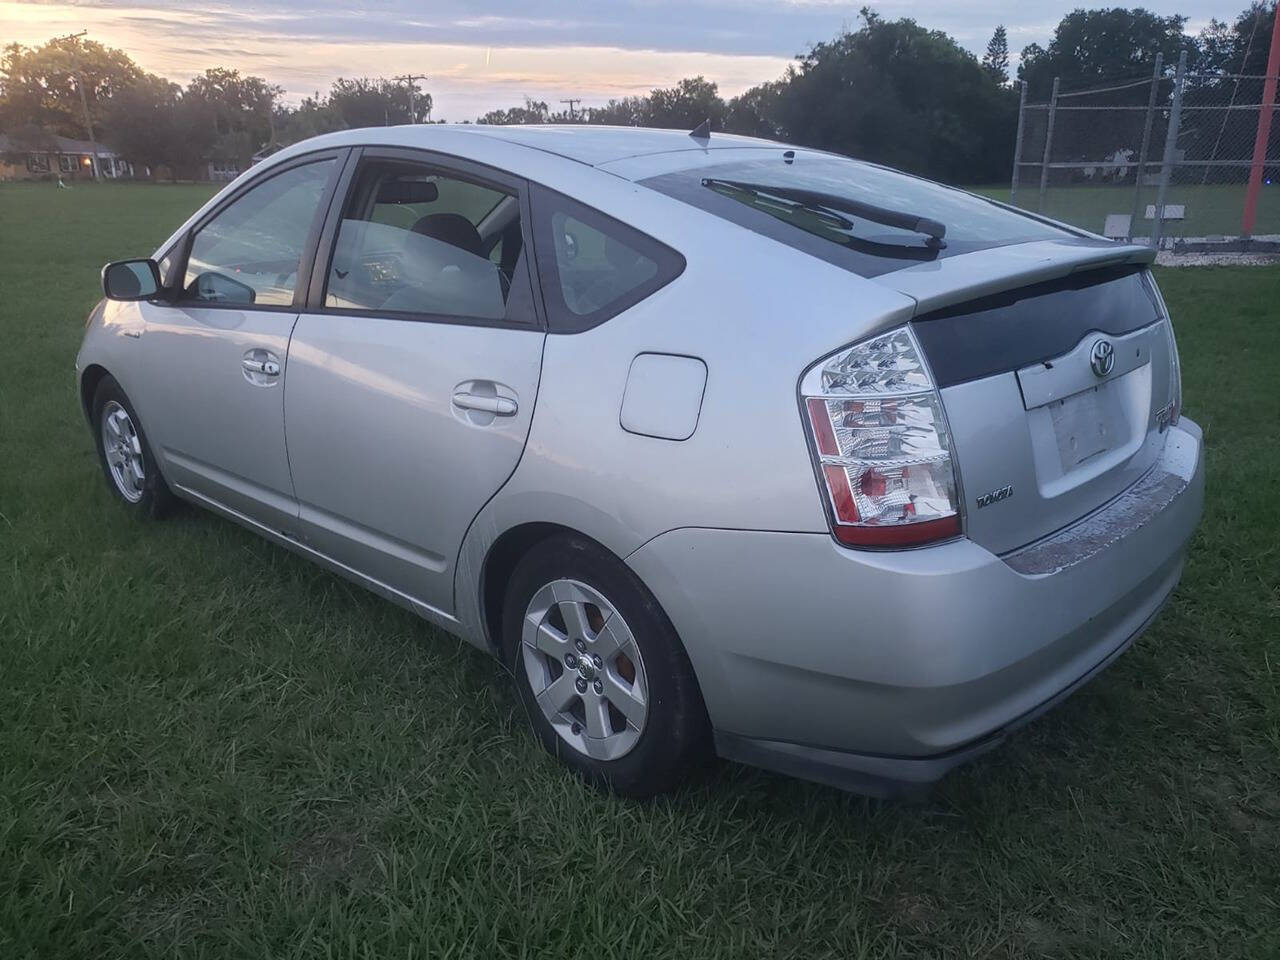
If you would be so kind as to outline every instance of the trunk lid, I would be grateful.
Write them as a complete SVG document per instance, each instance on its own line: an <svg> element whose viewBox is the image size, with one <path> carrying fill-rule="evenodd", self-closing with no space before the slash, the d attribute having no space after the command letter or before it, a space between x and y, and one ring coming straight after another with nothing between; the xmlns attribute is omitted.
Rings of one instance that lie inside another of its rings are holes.
<svg viewBox="0 0 1280 960"><path fill-rule="evenodd" d="M996 553L1008 552L1071 524L1119 495L1151 467L1162 448L1174 391L1171 331L1146 264L1153 253L1144 248L1064 242L987 251L954 258L914 277L917 267L877 279L915 297L922 306L911 323L939 387L951 434L967 536Z"/></svg>

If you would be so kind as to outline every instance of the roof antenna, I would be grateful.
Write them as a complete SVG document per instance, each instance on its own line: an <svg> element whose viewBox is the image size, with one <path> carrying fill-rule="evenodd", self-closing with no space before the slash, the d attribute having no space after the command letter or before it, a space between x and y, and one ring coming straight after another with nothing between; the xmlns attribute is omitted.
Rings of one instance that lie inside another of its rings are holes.
<svg viewBox="0 0 1280 960"><path fill-rule="evenodd" d="M709 141L711 131L710 120L707 118L693 130L688 135L695 140Z"/></svg>

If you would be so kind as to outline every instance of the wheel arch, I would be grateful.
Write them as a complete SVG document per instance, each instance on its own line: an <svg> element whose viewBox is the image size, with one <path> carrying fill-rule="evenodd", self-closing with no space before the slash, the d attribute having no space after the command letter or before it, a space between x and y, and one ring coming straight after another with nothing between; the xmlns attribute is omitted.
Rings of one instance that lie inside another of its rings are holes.
<svg viewBox="0 0 1280 960"><path fill-rule="evenodd" d="M553 522L534 521L519 524L505 531L495 539L487 551L481 570L479 582L480 618L485 643L490 652L501 657L503 607L507 585L516 566L525 555L537 545L555 537L571 537L583 539L616 557L614 552L594 538L572 527Z"/></svg>
<svg viewBox="0 0 1280 960"><path fill-rule="evenodd" d="M92 425L92 401L98 386L104 378L111 374L103 365L95 363L89 363L82 372L80 378L79 390L82 409L87 421Z"/></svg>

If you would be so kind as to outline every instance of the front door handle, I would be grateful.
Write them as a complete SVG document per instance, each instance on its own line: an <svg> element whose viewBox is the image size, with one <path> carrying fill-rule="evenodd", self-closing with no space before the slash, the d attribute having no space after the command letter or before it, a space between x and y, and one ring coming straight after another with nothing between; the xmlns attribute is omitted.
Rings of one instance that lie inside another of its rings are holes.
<svg viewBox="0 0 1280 960"><path fill-rule="evenodd" d="M452 398L454 405L462 409L478 411L504 417L514 416L518 410L518 406L515 400L500 396L487 396L462 391L454 393Z"/></svg>
<svg viewBox="0 0 1280 960"><path fill-rule="evenodd" d="M252 385L263 387L273 387L278 385L281 371L281 364L278 356L264 348L253 348L244 353L241 363L243 376Z"/></svg>
<svg viewBox="0 0 1280 960"><path fill-rule="evenodd" d="M272 377L278 376L280 372L280 367L278 362L274 360L263 360L250 357L247 357L242 360L242 365L246 371Z"/></svg>

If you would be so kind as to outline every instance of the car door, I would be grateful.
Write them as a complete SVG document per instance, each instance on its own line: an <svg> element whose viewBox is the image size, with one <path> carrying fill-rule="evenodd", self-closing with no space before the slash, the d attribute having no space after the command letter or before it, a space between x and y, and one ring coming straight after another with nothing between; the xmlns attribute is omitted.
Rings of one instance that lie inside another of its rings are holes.
<svg viewBox="0 0 1280 960"><path fill-rule="evenodd" d="M452 614L454 566L464 534L478 511L514 471L528 434L538 385L544 336L526 255L527 191L523 182L465 162L408 151L366 149L348 172L320 242L330 262L312 276L311 307L299 316L290 346L284 395L288 451L300 513L300 531L310 546L388 590L441 613Z"/></svg>
<svg viewBox="0 0 1280 960"><path fill-rule="evenodd" d="M174 255L170 297L143 305L145 321L139 343L144 358L145 382L139 385L140 409L170 483L187 494L283 532L293 533L297 513L284 438L284 392L289 338L308 288L311 261L331 194L346 156L346 150L308 155L273 168L232 195L195 226Z"/></svg>

